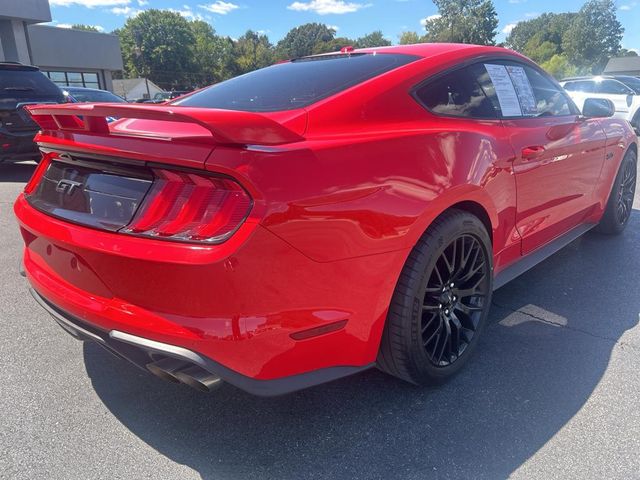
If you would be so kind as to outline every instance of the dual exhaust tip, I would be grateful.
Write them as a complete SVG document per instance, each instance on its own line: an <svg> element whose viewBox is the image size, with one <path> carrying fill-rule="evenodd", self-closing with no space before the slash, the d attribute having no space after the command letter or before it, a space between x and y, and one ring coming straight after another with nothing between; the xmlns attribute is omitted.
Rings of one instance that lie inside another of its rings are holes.
<svg viewBox="0 0 640 480"><path fill-rule="evenodd" d="M202 392L210 392L218 388L223 382L220 377L211 373L198 365L174 358L168 357L145 365L149 371L161 379L174 383L182 383Z"/></svg>

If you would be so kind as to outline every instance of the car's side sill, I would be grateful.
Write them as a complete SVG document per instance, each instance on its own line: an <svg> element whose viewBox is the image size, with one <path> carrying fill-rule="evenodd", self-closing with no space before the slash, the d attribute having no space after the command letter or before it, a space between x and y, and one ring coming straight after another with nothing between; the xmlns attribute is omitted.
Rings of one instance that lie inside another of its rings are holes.
<svg viewBox="0 0 640 480"><path fill-rule="evenodd" d="M583 224L576 227L555 239L549 243L530 253L520 259L500 272L494 277L493 286L494 291L535 266L561 249L596 226L596 224Z"/></svg>

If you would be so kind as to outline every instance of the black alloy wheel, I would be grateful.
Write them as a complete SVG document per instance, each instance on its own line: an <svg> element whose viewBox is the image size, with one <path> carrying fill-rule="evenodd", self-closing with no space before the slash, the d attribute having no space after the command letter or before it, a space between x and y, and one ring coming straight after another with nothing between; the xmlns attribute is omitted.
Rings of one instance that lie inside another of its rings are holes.
<svg viewBox="0 0 640 480"><path fill-rule="evenodd" d="M462 235L453 240L443 251L435 264L428 281L422 308L422 341L431 362L438 367L445 367L456 361L465 351L476 333L489 292L490 285L489 278L490 272L485 250L474 235Z"/></svg>

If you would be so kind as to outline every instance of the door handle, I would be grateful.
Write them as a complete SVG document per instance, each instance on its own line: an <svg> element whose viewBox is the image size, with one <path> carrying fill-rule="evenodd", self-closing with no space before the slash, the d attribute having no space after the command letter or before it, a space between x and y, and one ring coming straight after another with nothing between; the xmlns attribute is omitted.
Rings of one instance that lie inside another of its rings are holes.
<svg viewBox="0 0 640 480"><path fill-rule="evenodd" d="M537 158L544 154L545 150L545 146L531 146L522 148L522 158L526 160L533 159Z"/></svg>

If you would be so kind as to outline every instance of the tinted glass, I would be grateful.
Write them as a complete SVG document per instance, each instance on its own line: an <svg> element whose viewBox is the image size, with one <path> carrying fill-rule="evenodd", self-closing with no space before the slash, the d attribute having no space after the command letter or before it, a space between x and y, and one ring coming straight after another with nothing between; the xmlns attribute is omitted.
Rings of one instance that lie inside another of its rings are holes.
<svg viewBox="0 0 640 480"><path fill-rule="evenodd" d="M563 91L550 80L544 76L538 71L525 65L524 68L532 88L536 104L536 116L559 116L575 114L577 113Z"/></svg>
<svg viewBox="0 0 640 480"><path fill-rule="evenodd" d="M596 87L595 93L605 94L609 94L628 95L632 93L629 88L617 81L613 80L606 80L606 79L595 83Z"/></svg>
<svg viewBox="0 0 640 480"><path fill-rule="evenodd" d="M588 93L593 93L594 89L594 82L590 81L572 81L566 83L564 87L567 91L574 91Z"/></svg>
<svg viewBox="0 0 640 480"><path fill-rule="evenodd" d="M633 90L636 94L640 95L640 78L633 77L629 76L625 76L615 78Z"/></svg>
<svg viewBox="0 0 640 480"><path fill-rule="evenodd" d="M254 71L207 88L175 103L183 106L217 108L257 112L287 110L303 107L376 76L416 60L415 56L395 54L344 54L304 58Z"/></svg>
<svg viewBox="0 0 640 480"><path fill-rule="evenodd" d="M444 75L426 84L416 91L416 96L428 109L437 114L474 118L497 118L497 106L487 95L494 97L492 84L485 69L482 65L473 65L473 66L460 69ZM491 91L485 93L485 89Z"/></svg>
<svg viewBox="0 0 640 480"><path fill-rule="evenodd" d="M67 90L72 97L78 102L125 102L122 98L110 92L97 90L98 91L86 90L77 90L72 88Z"/></svg>
<svg viewBox="0 0 640 480"><path fill-rule="evenodd" d="M13 98L22 99L26 98L30 99L39 97L62 97L61 91L43 74L39 71L33 70L16 70L0 69L0 98Z"/></svg>
<svg viewBox="0 0 640 480"><path fill-rule="evenodd" d="M56 217L93 227L116 231L129 223L152 183L152 176L144 171L124 171L112 172L85 166L68 164L54 161L49 166L35 191L27 196L28 202L37 209Z"/></svg>

